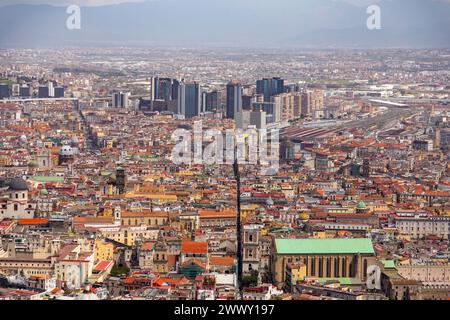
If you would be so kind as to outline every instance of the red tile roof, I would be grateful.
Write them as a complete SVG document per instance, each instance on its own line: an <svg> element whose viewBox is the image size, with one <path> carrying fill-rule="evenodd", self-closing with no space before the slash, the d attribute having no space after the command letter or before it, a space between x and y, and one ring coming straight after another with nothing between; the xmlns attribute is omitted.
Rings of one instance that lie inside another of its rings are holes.
<svg viewBox="0 0 450 320"><path fill-rule="evenodd" d="M199 242L189 241L183 240L185 241L182 241L181 253L186 254L186 253L191 254L207 254L208 250L208 246L207 242Z"/></svg>
<svg viewBox="0 0 450 320"><path fill-rule="evenodd" d="M234 263L234 258L232 257L210 257L210 265L217 266L232 266Z"/></svg>
<svg viewBox="0 0 450 320"><path fill-rule="evenodd" d="M107 269L113 262L108 260L103 260L99 262L94 268L95 271L103 271Z"/></svg>
<svg viewBox="0 0 450 320"><path fill-rule="evenodd" d="M19 219L18 222L19 225L43 225L48 224L49 220L50 219L44 218L31 218L29 219Z"/></svg>

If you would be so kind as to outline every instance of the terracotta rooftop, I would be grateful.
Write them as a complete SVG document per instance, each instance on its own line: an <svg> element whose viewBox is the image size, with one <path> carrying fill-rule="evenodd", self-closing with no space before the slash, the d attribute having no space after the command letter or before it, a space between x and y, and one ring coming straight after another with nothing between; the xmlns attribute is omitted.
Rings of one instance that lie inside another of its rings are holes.
<svg viewBox="0 0 450 320"><path fill-rule="evenodd" d="M208 243L206 242L199 242L189 241L183 240L181 246L181 253L186 254L207 254L208 250Z"/></svg>

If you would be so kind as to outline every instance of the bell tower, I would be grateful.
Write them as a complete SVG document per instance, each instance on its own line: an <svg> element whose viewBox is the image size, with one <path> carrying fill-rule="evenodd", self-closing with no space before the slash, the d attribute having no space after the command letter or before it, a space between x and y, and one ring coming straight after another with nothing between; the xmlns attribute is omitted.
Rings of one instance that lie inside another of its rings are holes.
<svg viewBox="0 0 450 320"><path fill-rule="evenodd" d="M243 225L243 239L242 243L243 255L243 273L247 275L255 271L259 271L260 253L259 243L260 241L260 230L258 225L251 224L249 225Z"/></svg>
<svg viewBox="0 0 450 320"><path fill-rule="evenodd" d="M114 209L114 221L116 225L120 225L121 223L121 210L120 206L116 206Z"/></svg>
<svg viewBox="0 0 450 320"><path fill-rule="evenodd" d="M39 151L37 157L38 167L42 169L51 169L52 167L51 154L49 150L45 149Z"/></svg>

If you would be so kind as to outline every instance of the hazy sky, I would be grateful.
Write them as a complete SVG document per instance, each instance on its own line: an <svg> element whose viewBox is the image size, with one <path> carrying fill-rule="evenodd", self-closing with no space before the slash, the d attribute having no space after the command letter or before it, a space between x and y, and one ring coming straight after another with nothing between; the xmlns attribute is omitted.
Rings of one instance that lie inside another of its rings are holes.
<svg viewBox="0 0 450 320"><path fill-rule="evenodd" d="M366 47L370 46L383 47L450 47L450 0L0 0L0 46L71 45L111 43L126 44L135 43L152 44L203 45L214 44L254 46L275 46ZM81 12L81 30L69 31L66 27L67 15L64 5L77 4L85 7ZM366 24L368 17L366 7L372 4L380 4L381 10L382 30L369 31ZM13 6L18 4L49 4L53 6Z"/></svg>
<svg viewBox="0 0 450 320"><path fill-rule="evenodd" d="M136 2L159 1L165 1L163 0L0 0L0 5L23 4L48 4L58 6L65 6L75 4L82 6L99 6L115 4ZM335 2L346 2L358 6L367 6L381 1L379 0L329 0ZM445 2L450 3L450 0L422 0L425 2ZM263 3L269 1L273 2L278 0L259 0ZM241 0L244 2L247 0ZM389 0L394 1L396 0Z"/></svg>
<svg viewBox="0 0 450 320"><path fill-rule="evenodd" d="M0 0L0 6L5 5L30 4L45 4L57 6L66 6L70 5L75 4L82 6L97 6L112 5L116 4L125 3L159 1L166 1L164 0ZM349 3L353 5L360 6L366 6L380 2L382 0L328 0L331 2L344 2ZM445 2L450 4L450 0L421 0L424 2ZM276 0L260 0L260 3L278 1ZM395 0L387 0L390 1L397 1ZM241 0L244 2L248 0ZM305 1L303 0L296 0L299 1ZM216 0L209 0L214 1Z"/></svg>
<svg viewBox="0 0 450 320"><path fill-rule="evenodd" d="M82 6L99 6L115 4L135 2L143 2L148 0L0 0L0 5L23 4L48 4L58 6L65 6L75 4Z"/></svg>

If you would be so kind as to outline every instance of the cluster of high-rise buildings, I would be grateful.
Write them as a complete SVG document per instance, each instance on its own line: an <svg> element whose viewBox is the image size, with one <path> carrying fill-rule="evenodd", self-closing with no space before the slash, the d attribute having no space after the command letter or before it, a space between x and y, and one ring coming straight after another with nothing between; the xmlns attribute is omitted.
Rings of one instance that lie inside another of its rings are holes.
<svg viewBox="0 0 450 320"><path fill-rule="evenodd" d="M244 85L237 81L228 82L225 87L212 90L205 90L199 82L180 80L169 78L152 77L150 83L150 97L149 101L144 98L139 104L139 108L159 112L168 112L189 118L198 117L205 114L210 114L229 119L235 120L242 129L252 125L258 128L265 128L267 124L286 122L301 118L319 118L324 116L324 94L322 90L302 88L298 86L285 86L283 78L275 78L258 80L255 85ZM114 93L113 99L115 102L117 93Z"/></svg>
<svg viewBox="0 0 450 320"><path fill-rule="evenodd" d="M65 90L63 86L56 86L56 81L50 81L45 85L39 85L35 90L31 83L13 84L11 85L7 83L0 83L0 99L15 98L65 98Z"/></svg>

